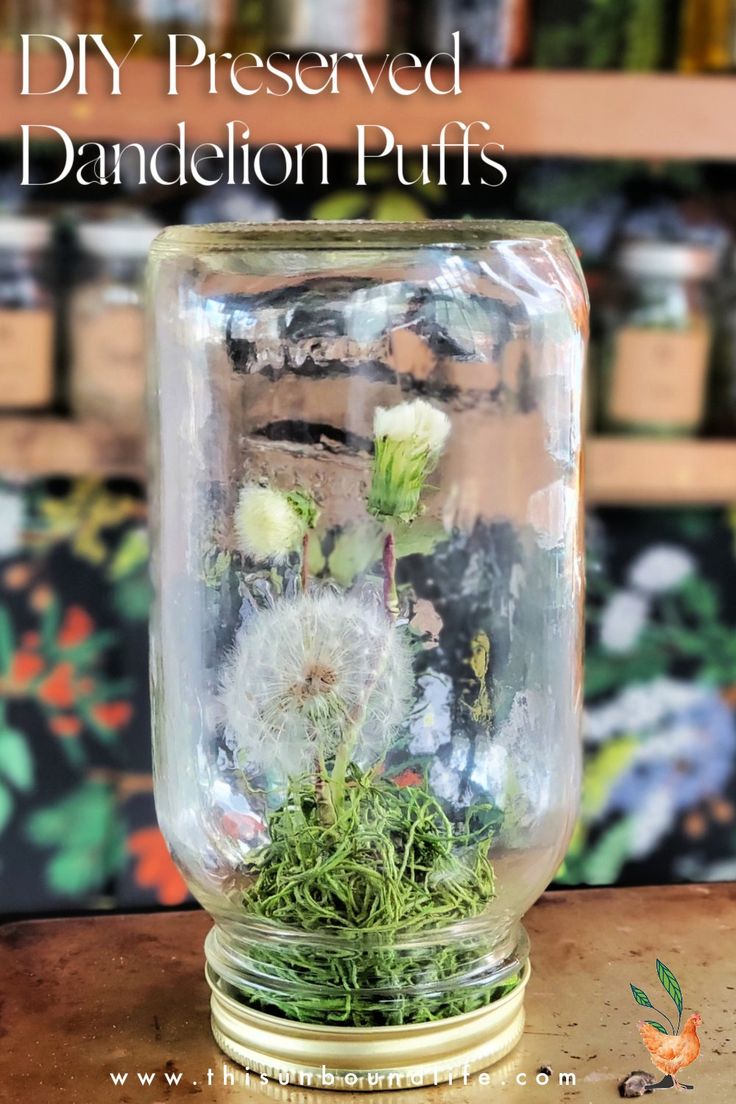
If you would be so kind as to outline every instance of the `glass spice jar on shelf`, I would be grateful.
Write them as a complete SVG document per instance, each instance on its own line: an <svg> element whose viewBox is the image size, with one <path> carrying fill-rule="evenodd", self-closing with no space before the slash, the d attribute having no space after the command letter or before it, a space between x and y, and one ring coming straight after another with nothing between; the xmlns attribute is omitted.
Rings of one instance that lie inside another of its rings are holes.
<svg viewBox="0 0 736 1104"><path fill-rule="evenodd" d="M326 1067L336 1088L383 1088L397 1070L407 1086L490 1064L509 1052L521 1036L529 949L520 920L559 866L576 819L580 766L582 556L580 522L580 405L588 307L577 258L565 233L548 224L467 221L418 224L294 223L170 228L152 245L150 273L155 408L152 430L155 611L152 626L152 691L156 804L162 832L192 891L216 921L205 947L215 1039L228 1056L253 1070L317 1087Z"/></svg>
<svg viewBox="0 0 736 1104"><path fill-rule="evenodd" d="M200 36L206 43L209 50L221 50L228 47L233 27L234 13L231 0L133 0L124 4L127 22L142 34L141 47L150 51L168 56L170 34L192 34ZM192 43L193 56L196 49Z"/></svg>
<svg viewBox="0 0 736 1104"><path fill-rule="evenodd" d="M731 271L727 273L718 296L716 334L708 402L708 429L712 434L727 437L736 437L736 255L731 256Z"/></svg>
<svg viewBox="0 0 736 1104"><path fill-rule="evenodd" d="M84 275L71 296L69 331L71 353L70 374L70 404L76 416L113 423L120 429L137 436L144 431L145 353L143 278L148 248L161 227L147 219L121 219L83 222L76 233L83 252Z"/></svg>
<svg viewBox="0 0 736 1104"><path fill-rule="evenodd" d="M0 408L38 408L51 404L54 391L55 333L55 310L51 280L51 260L49 251L52 235L52 225L47 219L10 215L0 217Z"/></svg>
<svg viewBox="0 0 736 1104"><path fill-rule="evenodd" d="M714 322L708 289L717 268L718 254L714 248L700 245L659 241L643 241L624 244L615 260L620 291L609 318L603 366L601 422L605 431L639 434L686 435L699 431L704 415Z"/></svg>
<svg viewBox="0 0 736 1104"><path fill-rule="evenodd" d="M299 51L314 48L322 51L345 50L366 54L379 54L388 48L391 18L390 0L331 0L328 19L322 0L271 0L265 9L266 19L266 35L269 45L293 51Z"/></svg>

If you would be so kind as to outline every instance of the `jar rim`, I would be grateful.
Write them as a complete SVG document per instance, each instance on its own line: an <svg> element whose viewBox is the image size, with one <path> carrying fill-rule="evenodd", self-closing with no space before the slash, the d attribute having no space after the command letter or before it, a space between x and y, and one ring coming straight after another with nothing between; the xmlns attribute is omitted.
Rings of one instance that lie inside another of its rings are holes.
<svg viewBox="0 0 736 1104"><path fill-rule="evenodd" d="M365 247L398 251L419 246L482 248L501 242L533 245L545 240L570 246L570 240L564 229L553 223L537 221L468 219L464 220L428 220L424 222L375 222L367 220L236 222L172 226L164 230L153 242L152 251L156 255L197 251L225 252L246 247L262 250L347 250Z"/></svg>

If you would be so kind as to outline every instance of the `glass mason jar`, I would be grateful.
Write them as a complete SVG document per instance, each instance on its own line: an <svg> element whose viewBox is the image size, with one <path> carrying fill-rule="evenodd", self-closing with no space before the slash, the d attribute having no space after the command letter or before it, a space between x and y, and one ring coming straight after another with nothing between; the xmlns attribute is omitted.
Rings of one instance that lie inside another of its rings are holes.
<svg viewBox="0 0 736 1104"><path fill-rule="evenodd" d="M709 246L657 241L627 243L619 252L616 264L620 277L620 295L610 317L604 357L601 419L604 428L614 432L669 435L691 435L700 428L704 415L713 330L709 285L715 274L719 253Z"/></svg>
<svg viewBox="0 0 736 1104"><path fill-rule="evenodd" d="M521 917L549 882L564 854L578 808L581 686L580 406L588 302L576 258L565 232L544 223L466 222L414 225L292 223L169 229L152 248L155 583L152 668L156 802L162 831L191 889L216 922L206 944L215 1037L225 1052L250 1068L299 1078L331 1070L340 1086L383 1087L368 1077L399 1068L420 1080L465 1063L479 1069L509 1051L521 1035L528 962Z"/></svg>

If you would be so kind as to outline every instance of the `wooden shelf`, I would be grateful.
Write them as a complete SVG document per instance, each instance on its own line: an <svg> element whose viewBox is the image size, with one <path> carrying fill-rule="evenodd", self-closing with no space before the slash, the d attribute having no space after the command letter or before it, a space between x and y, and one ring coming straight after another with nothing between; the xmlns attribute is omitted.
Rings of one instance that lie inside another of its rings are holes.
<svg viewBox="0 0 736 1104"><path fill-rule="evenodd" d="M179 96L167 96L167 64L160 60L131 57L122 72L122 96L110 96L109 67L88 59L88 96L77 96L73 87L52 96L20 96L20 61L14 54L0 55L0 87L4 89L0 135L19 138L21 123L58 125L78 140L97 138L162 142L176 137L176 124L186 119L188 142L224 141L224 125L231 120L242 120L249 126L254 147L270 141L286 144L321 142L336 150L356 149L356 123L381 124L392 129L397 141L413 147L437 141L442 125L453 119L487 121L493 126L489 138L504 144L506 158L516 155L549 155L612 158L735 160L736 156L732 121L736 114L736 77L575 72L463 70L461 96L442 96L424 93L402 98L380 85L372 96L360 75L345 67L341 74L341 93L238 96L223 75L219 94L207 95L207 66L182 74ZM51 88L58 79L58 58L39 56L33 70L34 88Z"/></svg>
<svg viewBox="0 0 736 1104"><path fill-rule="evenodd" d="M102 424L76 422L69 419L41 416L4 416L0 417L0 474L4 477L20 477L60 475L71 476L88 475L141 477L144 471L143 448L140 439L122 435Z"/></svg>
<svg viewBox="0 0 736 1104"><path fill-rule="evenodd" d="M736 504L736 441L592 437L586 444L586 501L593 505ZM14 477L53 475L94 475L145 478L144 448L140 439L121 435L107 426L59 418L2 416L0 420L0 475Z"/></svg>
<svg viewBox="0 0 736 1104"><path fill-rule="evenodd" d="M593 437L586 445L586 499L590 504L635 505L736 504L736 441L667 439L645 439L617 437Z"/></svg>

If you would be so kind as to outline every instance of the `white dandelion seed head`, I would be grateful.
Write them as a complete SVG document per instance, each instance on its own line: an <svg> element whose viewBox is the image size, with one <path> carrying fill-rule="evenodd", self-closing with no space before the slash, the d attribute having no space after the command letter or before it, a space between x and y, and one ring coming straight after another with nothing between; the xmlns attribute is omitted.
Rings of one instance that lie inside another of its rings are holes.
<svg viewBox="0 0 736 1104"><path fill-rule="evenodd" d="M374 433L377 438L385 437L395 441L415 441L418 448L427 450L431 455L439 456L445 444L451 428L450 420L445 413L424 400L419 399L412 402L404 402L389 408L377 407L374 416Z"/></svg>
<svg viewBox="0 0 736 1104"><path fill-rule="evenodd" d="M234 519L238 548L253 560L265 560L282 558L298 548L304 532L304 523L285 495L279 491L251 483L241 489Z"/></svg>
<svg viewBox="0 0 736 1104"><path fill-rule="evenodd" d="M410 650L401 633L377 602L324 589L284 600L254 617L237 641L222 682L221 703L224 710L226 736L238 746L241 760L261 772L295 776L311 770L319 754L329 761L343 742L356 738L351 758L365 767L379 760L389 745L392 736L408 715L414 682Z"/></svg>

